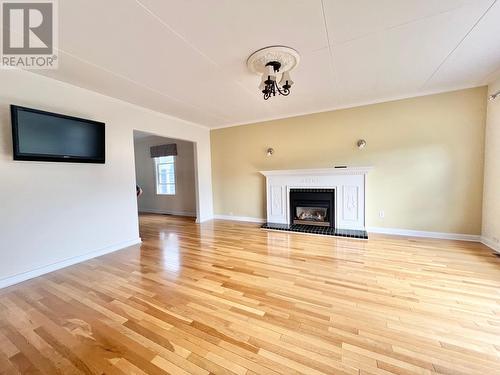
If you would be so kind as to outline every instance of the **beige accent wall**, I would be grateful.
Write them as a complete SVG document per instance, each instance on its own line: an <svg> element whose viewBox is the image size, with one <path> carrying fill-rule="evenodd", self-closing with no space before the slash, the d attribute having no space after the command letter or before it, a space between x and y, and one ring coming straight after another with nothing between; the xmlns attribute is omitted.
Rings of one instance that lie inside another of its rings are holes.
<svg viewBox="0 0 500 375"><path fill-rule="evenodd" d="M481 234L486 99L487 89L483 87L421 97L260 123L219 129L211 131L212 168L215 214L265 218L265 180L258 170L332 167L336 165L371 166L376 168L369 174L367 186L367 226L466 234ZM286 97L261 102L263 106L286 105ZM356 147L357 139L367 140L367 147L362 151ZM268 146L275 148L275 155L267 158L265 152ZM385 217L380 218L380 211L384 211Z"/></svg>
<svg viewBox="0 0 500 375"><path fill-rule="evenodd" d="M194 144L191 142L161 137L156 136L134 139L136 180L138 185L143 189L143 195L138 198L138 205L139 211L174 214L181 215L196 216L195 170L194 169ZM156 195L156 182L154 160L150 155L150 146L175 143L177 144L178 154L175 159L176 177L176 195Z"/></svg>
<svg viewBox="0 0 500 375"><path fill-rule="evenodd" d="M485 149L485 175L484 190L483 213L483 225L482 234L487 244L500 251L500 97L495 100L488 102ZM500 91L500 79L489 86L489 94Z"/></svg>

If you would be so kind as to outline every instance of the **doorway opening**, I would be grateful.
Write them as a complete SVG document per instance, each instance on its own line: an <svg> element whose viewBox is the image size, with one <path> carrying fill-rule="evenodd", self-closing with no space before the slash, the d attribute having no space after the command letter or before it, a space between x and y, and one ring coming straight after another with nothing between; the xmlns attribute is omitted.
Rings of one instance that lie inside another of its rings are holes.
<svg viewBox="0 0 500 375"><path fill-rule="evenodd" d="M133 130L137 203L140 221L142 216L149 215L170 215L182 217L189 221L195 221L197 214L196 168L196 143L179 139L165 137L145 132Z"/></svg>

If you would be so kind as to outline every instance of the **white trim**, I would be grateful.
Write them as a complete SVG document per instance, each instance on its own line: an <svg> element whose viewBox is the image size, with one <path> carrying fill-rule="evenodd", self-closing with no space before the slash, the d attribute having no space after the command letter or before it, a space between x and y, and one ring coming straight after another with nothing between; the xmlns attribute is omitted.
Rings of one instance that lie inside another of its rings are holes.
<svg viewBox="0 0 500 375"><path fill-rule="evenodd" d="M374 168L369 166L367 167L357 167L335 168L307 169L283 170L258 171L265 176L288 175L308 175L306 176L315 175L346 175L344 174L353 175L366 174Z"/></svg>
<svg viewBox="0 0 500 375"><path fill-rule="evenodd" d="M263 218L249 217L240 216L224 215L214 215L214 219L223 220L238 221L247 222L260 223L264 223L267 221Z"/></svg>
<svg viewBox="0 0 500 375"><path fill-rule="evenodd" d="M491 239L481 235L480 242L490 248L495 252L499 254L500 254L500 244L496 242L495 242Z"/></svg>
<svg viewBox="0 0 500 375"><path fill-rule="evenodd" d="M0 280L0 289L40 276L47 273L51 272L100 256L134 245L141 243L141 238L137 238L131 240L125 241L96 250L77 256L69 258L44 266L25 272L21 273L1 279Z"/></svg>
<svg viewBox="0 0 500 375"><path fill-rule="evenodd" d="M456 240L475 242L480 242L491 248L500 254L500 247L495 245L492 241L478 235L464 234L439 232L410 230L393 228L371 227L366 228L368 233L373 233L393 235L413 237ZM264 223L267 221L263 218L249 217L225 215L214 215L213 219L234 221L238 221L258 223ZM306 234L308 233L292 232L286 232L291 233ZM209 218L203 221L211 220Z"/></svg>
<svg viewBox="0 0 500 375"><path fill-rule="evenodd" d="M478 235L451 233L440 232L424 231L409 230L405 229L394 228L368 227L367 230L369 233L373 233L393 235L415 237L420 237L441 239L460 240L465 241L480 242L480 236Z"/></svg>
<svg viewBox="0 0 500 375"><path fill-rule="evenodd" d="M162 214L167 215L184 216L195 217L197 216L195 212L190 211L174 210L162 209L144 208L140 208L138 213L145 213Z"/></svg>
<svg viewBox="0 0 500 375"><path fill-rule="evenodd" d="M160 157L153 157L155 180L155 192L157 196L176 196L177 190L177 169L176 165L177 163L176 156L174 155L170 155L166 157L172 157L173 162L166 162L160 163L159 159ZM158 167L163 164L173 164L174 170L174 182L172 183L159 184L159 174ZM174 192L173 194L169 193L159 193L158 190L159 185L174 185Z"/></svg>
<svg viewBox="0 0 500 375"><path fill-rule="evenodd" d="M198 223L198 224L213 220L213 217L212 216L209 216L201 218L197 217L196 219L196 223Z"/></svg>

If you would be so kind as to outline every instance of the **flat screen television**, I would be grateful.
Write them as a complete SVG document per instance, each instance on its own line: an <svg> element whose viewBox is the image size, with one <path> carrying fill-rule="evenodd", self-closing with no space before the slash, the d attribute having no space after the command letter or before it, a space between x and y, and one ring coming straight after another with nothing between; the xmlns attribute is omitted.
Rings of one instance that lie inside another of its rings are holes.
<svg viewBox="0 0 500 375"><path fill-rule="evenodd" d="M91 163L105 163L105 124L100 122L18 106L11 104L12 134L13 138L14 160Z"/></svg>

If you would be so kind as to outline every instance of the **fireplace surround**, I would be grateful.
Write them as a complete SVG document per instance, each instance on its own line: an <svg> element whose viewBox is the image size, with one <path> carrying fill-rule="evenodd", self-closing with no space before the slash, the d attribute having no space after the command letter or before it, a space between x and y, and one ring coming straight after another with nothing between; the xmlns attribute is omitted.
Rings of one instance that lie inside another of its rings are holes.
<svg viewBox="0 0 500 375"><path fill-rule="evenodd" d="M367 238L365 227L365 203L366 175L373 168L369 167L344 167L340 168L309 169L301 170L282 170L260 171L266 178L267 220L262 228L269 229L359 238Z"/></svg>

